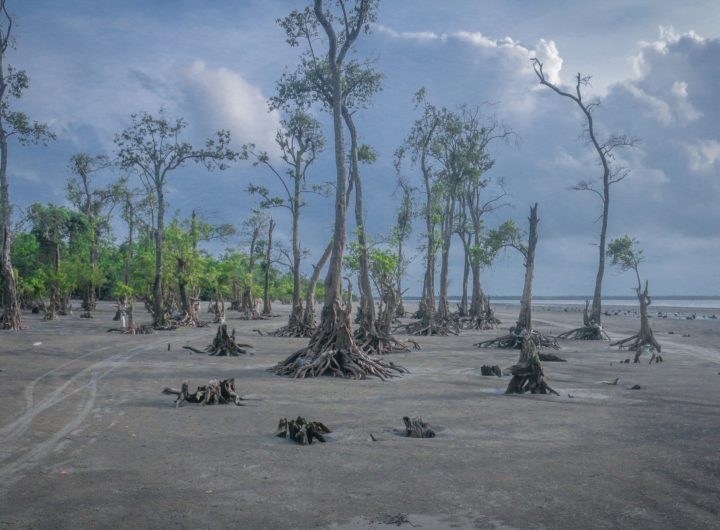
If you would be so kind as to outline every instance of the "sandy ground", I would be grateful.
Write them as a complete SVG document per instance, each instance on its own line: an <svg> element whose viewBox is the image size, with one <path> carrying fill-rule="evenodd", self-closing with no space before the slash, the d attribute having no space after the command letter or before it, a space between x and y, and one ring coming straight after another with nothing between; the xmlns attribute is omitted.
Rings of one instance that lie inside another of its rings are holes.
<svg viewBox="0 0 720 530"><path fill-rule="evenodd" d="M714 320L652 319L666 361L660 365L618 364L629 354L608 348L607 343L565 341L560 353L568 363L545 363L546 377L562 396L504 396L508 378L480 377L481 364L512 365L518 352L474 349L474 342L497 335L499 331L467 332L452 338L419 338L424 351L392 356L412 373L391 381L322 378L298 381L272 375L267 368L305 344L305 340L256 336L252 328L271 330L285 323L284 316L264 322L241 322L231 312L229 324L257 348L253 356L217 358L188 353L181 345L203 347L210 342L215 328L189 329L131 337L108 333L113 307L104 304L92 320L71 317L45 323L28 314L29 331L0 335L0 528L390 528L395 524L421 528L720 528L720 321ZM173 408L173 398L159 393L164 386L178 386L185 378L193 385L228 376L235 376L248 405ZM278 418L300 415L326 423L334 431L328 443L302 447L273 436ZM552 334L569 329L581 320L578 311L536 309L535 327ZM397 436L402 415L421 415L439 431L436 439L418 440ZM624 313L606 318L605 326L615 339L633 333L640 323L636 317ZM498 316L512 323L518 307L498 306ZM601 383L619 377L616 387Z"/></svg>

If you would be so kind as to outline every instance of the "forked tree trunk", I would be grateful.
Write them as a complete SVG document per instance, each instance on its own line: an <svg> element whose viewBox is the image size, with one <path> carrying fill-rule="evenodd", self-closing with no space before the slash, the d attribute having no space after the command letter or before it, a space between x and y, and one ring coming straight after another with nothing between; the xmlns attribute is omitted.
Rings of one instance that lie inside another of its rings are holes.
<svg viewBox="0 0 720 530"><path fill-rule="evenodd" d="M330 242L325 249L319 261L315 266L312 274L309 280L306 294L305 305L302 321L305 327L313 331L317 326L315 315L315 302L316 300L315 293L318 281L322 270L329 258L332 250L332 242Z"/></svg>
<svg viewBox="0 0 720 530"><path fill-rule="evenodd" d="M343 258L346 240L346 180L345 153L342 109L343 99L343 60L362 30L366 26L371 7L370 3L363 2L359 8L351 27L345 27L345 40L339 40L333 25L334 19L329 19L322 0L315 0L313 13L326 34L329 42L327 57L329 76L326 87L330 93L327 103L332 108L336 173L335 220L331 256L325 283L325 295L321 321L308 346L296 352L273 368L275 374L296 377L316 376L331 374L342 377L362 378L372 375L383 378L405 370L400 367L370 357L356 346L352 338L350 307L343 308L342 293L342 278Z"/></svg>

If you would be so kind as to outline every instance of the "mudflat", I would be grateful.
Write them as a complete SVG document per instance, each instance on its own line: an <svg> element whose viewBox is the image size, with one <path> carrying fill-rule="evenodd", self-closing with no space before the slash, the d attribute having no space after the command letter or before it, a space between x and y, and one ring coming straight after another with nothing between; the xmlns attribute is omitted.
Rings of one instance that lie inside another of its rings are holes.
<svg viewBox="0 0 720 530"><path fill-rule="evenodd" d="M0 528L393 528L708 528L720 527L720 324L709 309L689 321L690 310L651 320L665 362L656 365L619 363L633 355L598 341L562 341L558 354L568 362L543 363L546 379L560 395L504 396L509 377L482 377L479 370L484 363L507 368L517 360L518 352L477 348L472 344L504 332L517 315L517 307L498 305L495 313L504 321L499 330L464 331L457 337L417 337L424 350L389 356L411 373L391 380L291 379L274 375L266 369L306 344L306 340L259 336L253 329L270 331L286 323L287 307L276 307L277 319L245 322L228 312L228 326L236 328L239 340L255 345L254 354L220 359L182 349L183 344L202 348L211 342L217 326L134 336L107 333L114 307L102 303L92 320L72 316L48 323L26 314L29 331L0 333ZM232 376L246 401L243 407L186 405L178 409L161 389L188 381L191 387ZM279 419L301 415L324 423L332 430L327 443L301 446L273 436ZM535 328L553 335L580 325L581 315L575 308L536 307ZM640 319L624 309L612 308L603 325L614 340L636 333ZM421 415L437 431L434 439L411 439L400 436L403 416Z"/></svg>

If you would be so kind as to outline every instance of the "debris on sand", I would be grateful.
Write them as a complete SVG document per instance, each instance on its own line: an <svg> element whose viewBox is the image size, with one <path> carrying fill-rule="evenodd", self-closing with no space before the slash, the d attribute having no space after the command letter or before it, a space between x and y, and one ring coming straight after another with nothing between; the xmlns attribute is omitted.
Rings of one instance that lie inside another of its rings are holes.
<svg viewBox="0 0 720 530"><path fill-rule="evenodd" d="M616 378L612 381L602 381L603 384L612 385L617 385L619 380L619 378Z"/></svg>

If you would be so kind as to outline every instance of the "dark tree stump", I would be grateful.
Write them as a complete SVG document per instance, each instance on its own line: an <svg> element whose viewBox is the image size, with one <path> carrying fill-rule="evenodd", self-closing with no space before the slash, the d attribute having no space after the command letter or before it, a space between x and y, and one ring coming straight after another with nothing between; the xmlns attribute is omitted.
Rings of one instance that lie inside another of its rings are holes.
<svg viewBox="0 0 720 530"><path fill-rule="evenodd" d="M502 375L502 371L498 365L489 366L491 365L483 365L481 368L481 376L494 376L501 377Z"/></svg>
<svg viewBox="0 0 720 530"><path fill-rule="evenodd" d="M534 341L528 337L524 342L518 363L510 368L513 377L509 383L505 393L508 394L522 394L528 392L535 394L550 394L560 395L548 385L545 380L543 371L538 354L538 348Z"/></svg>
<svg viewBox="0 0 720 530"><path fill-rule="evenodd" d="M245 348L254 348L249 344L236 343L234 328L230 335L227 330L227 324L224 323L219 326L215 337L212 343L203 350L200 350L190 346L183 346L183 348L198 353L207 353L211 356L237 356L249 353Z"/></svg>
<svg viewBox="0 0 720 530"><path fill-rule="evenodd" d="M237 393L235 385L235 378L223 380L212 380L206 385L200 386L192 393L189 392L189 386L187 382L183 382L181 390L166 387L162 392L164 394L176 396L175 404L176 408L180 406L185 402L207 405L233 403L236 405L241 406L242 397Z"/></svg>
<svg viewBox="0 0 720 530"><path fill-rule="evenodd" d="M433 438L437 435L431 428L430 424L424 421L420 416L412 418L406 416L402 418L405 426L407 437L416 438Z"/></svg>
<svg viewBox="0 0 720 530"><path fill-rule="evenodd" d="M276 436L290 440L302 445L310 445L314 439L322 443L326 442L324 435L332 432L322 422L307 422L304 417L299 416L294 420L289 420L283 417L279 422Z"/></svg>

